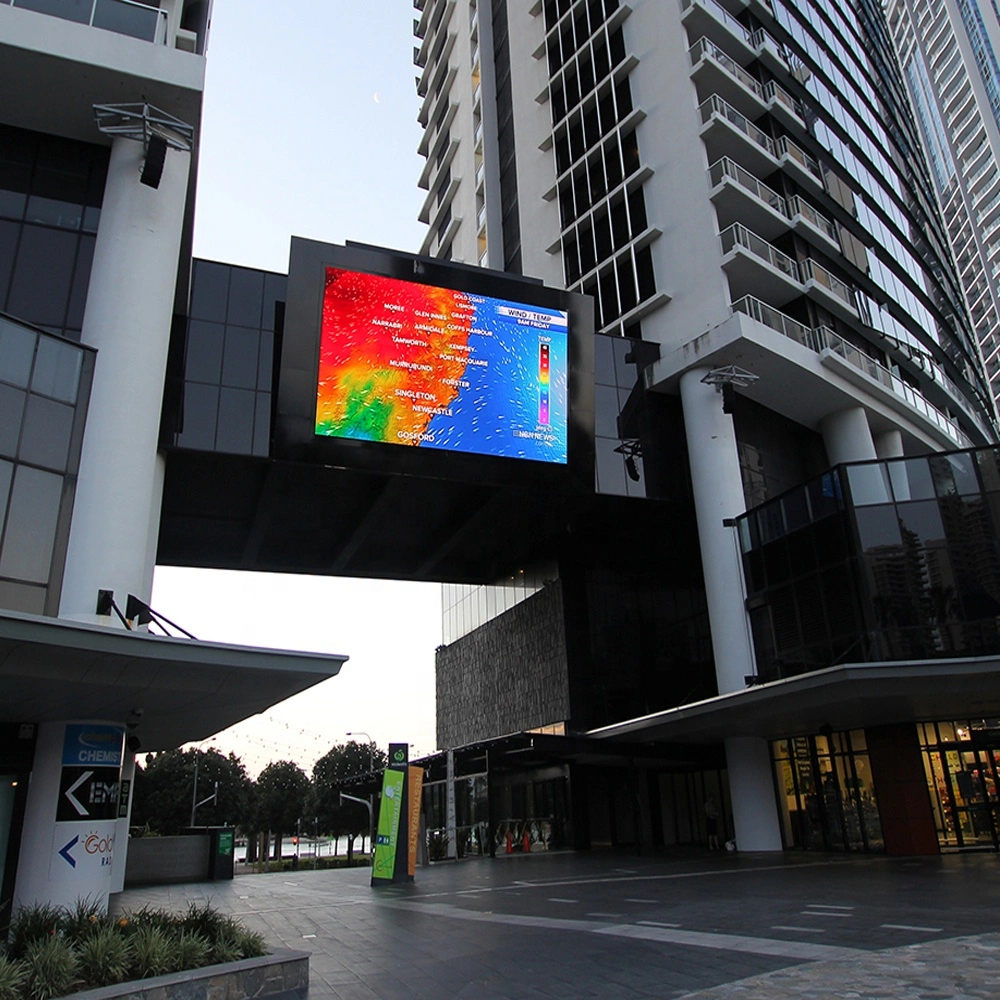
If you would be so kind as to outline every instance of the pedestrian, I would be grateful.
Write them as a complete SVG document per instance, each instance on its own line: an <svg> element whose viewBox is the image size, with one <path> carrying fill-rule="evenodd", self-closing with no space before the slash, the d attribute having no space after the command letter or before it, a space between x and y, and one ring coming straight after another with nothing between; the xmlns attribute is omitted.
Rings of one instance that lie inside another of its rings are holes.
<svg viewBox="0 0 1000 1000"><path fill-rule="evenodd" d="M704 810L706 818L706 829L709 848L715 850L719 849L718 826L720 811L713 795L709 795L705 801L704 806Z"/></svg>

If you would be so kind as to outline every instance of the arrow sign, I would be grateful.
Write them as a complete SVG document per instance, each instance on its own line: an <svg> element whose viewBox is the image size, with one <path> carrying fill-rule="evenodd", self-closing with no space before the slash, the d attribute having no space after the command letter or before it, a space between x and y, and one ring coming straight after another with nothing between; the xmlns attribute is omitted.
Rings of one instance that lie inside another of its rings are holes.
<svg viewBox="0 0 1000 1000"><path fill-rule="evenodd" d="M63 793L81 817L86 817L90 814L87 809L73 794L83 785L87 783L95 772L87 770Z"/></svg>
<svg viewBox="0 0 1000 1000"><path fill-rule="evenodd" d="M72 868L76 868L76 860L69 852L79 841L79 835L72 838L66 845L57 852L65 861L69 863Z"/></svg>

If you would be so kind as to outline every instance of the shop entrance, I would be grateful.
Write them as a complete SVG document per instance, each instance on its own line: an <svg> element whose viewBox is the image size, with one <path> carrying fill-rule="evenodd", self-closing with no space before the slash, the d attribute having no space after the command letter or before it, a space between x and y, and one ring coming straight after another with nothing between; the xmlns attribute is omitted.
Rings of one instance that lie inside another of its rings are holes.
<svg viewBox="0 0 1000 1000"><path fill-rule="evenodd" d="M864 731L852 731L774 741L772 751L785 847L826 851L883 851L884 843Z"/></svg>
<svg viewBox="0 0 1000 1000"><path fill-rule="evenodd" d="M1000 720L925 723L918 726L939 844L944 849L1000 849L1000 804L997 790L1000 783Z"/></svg>

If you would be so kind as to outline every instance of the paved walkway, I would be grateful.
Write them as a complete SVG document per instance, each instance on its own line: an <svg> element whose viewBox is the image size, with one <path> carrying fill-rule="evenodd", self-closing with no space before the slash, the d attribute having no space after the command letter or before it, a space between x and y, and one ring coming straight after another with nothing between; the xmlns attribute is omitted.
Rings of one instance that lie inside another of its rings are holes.
<svg viewBox="0 0 1000 1000"><path fill-rule="evenodd" d="M310 1000L500 1000L666 998L694 1000L955 1000L1000 998L1000 857L993 854L920 859L852 858L812 855L695 855L664 860L595 853L521 856L434 866L418 872L415 884L372 890L367 869L242 876L231 882L130 890L118 899L119 907L164 906L182 909L190 902L208 902L235 914L274 944L311 951Z"/></svg>

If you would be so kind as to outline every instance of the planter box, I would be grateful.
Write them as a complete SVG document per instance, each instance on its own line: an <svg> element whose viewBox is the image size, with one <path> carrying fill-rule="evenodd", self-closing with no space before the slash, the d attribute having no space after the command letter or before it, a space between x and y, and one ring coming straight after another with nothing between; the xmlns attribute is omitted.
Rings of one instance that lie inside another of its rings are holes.
<svg viewBox="0 0 1000 1000"><path fill-rule="evenodd" d="M252 1000L256 998L271 1000L306 1000L309 980L309 953L276 948L271 955L175 973L71 994L72 1000Z"/></svg>

